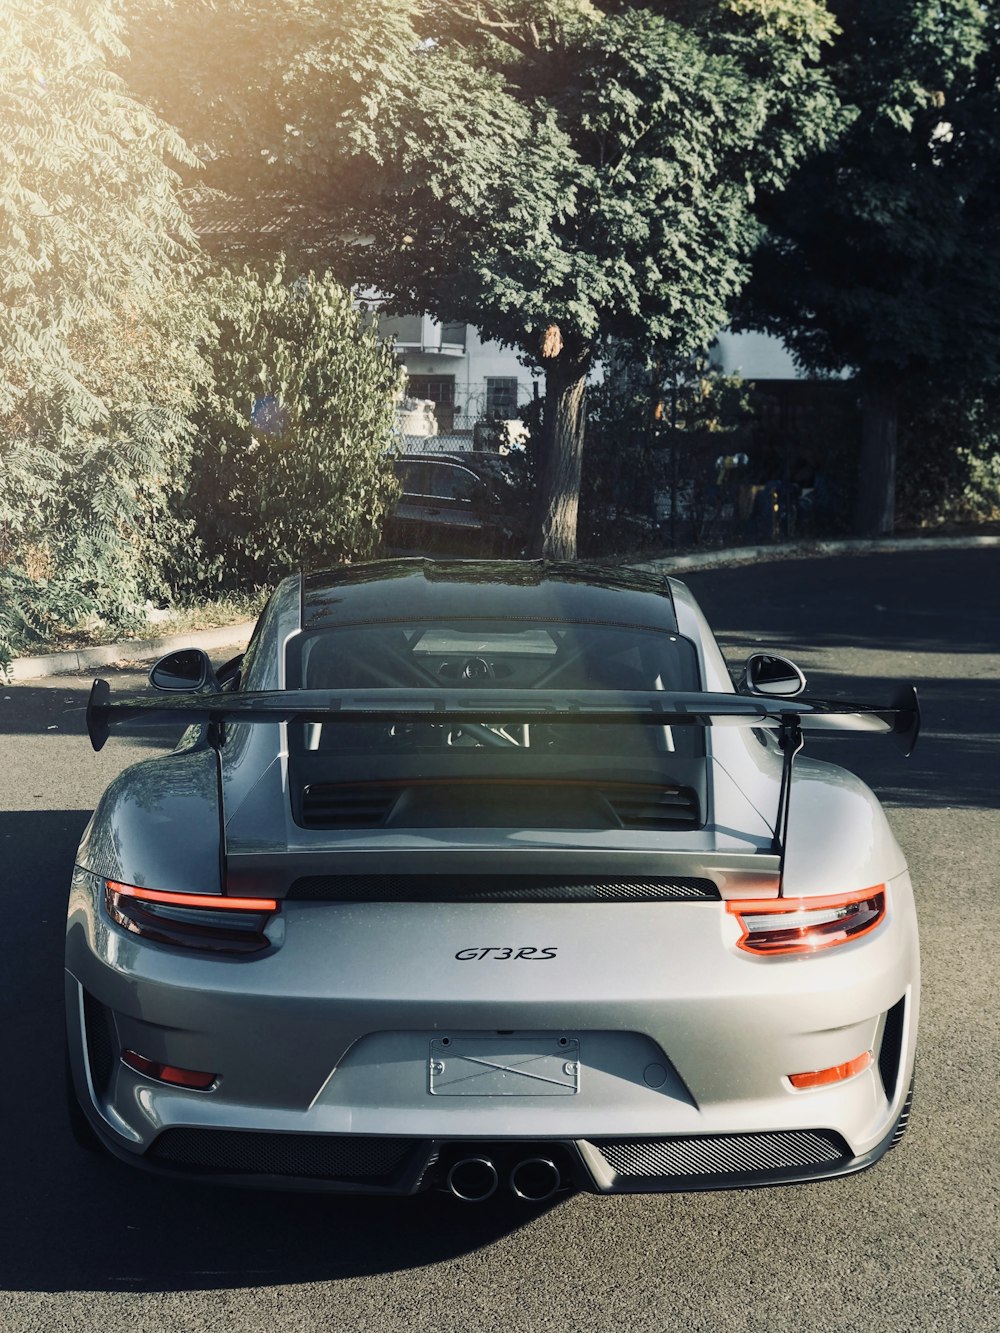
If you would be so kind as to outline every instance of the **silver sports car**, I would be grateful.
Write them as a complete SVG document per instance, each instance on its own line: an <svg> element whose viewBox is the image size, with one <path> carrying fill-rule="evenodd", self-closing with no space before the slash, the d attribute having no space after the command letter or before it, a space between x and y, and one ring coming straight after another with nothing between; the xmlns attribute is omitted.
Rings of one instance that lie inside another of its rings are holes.
<svg viewBox="0 0 1000 1333"><path fill-rule="evenodd" d="M873 792L847 770L798 755L805 735L820 728L884 733L909 751L920 723L914 690L903 687L887 707L806 699L801 671L782 657L753 655L735 686L709 627L684 583L620 569L534 562L432 562L411 558L285 579L271 597L244 655L216 673L198 649L170 654L149 674L156 693L117 699L97 680L87 714L95 749L119 721L187 727L175 750L127 768L105 791L80 844L69 901L65 967L70 1105L78 1138L153 1172L249 1185L407 1195L434 1186L477 1201L501 1189L537 1201L570 1187L604 1193L728 1188L812 1180L873 1165L902 1135L909 1112L918 1008L918 933L908 867Z"/></svg>

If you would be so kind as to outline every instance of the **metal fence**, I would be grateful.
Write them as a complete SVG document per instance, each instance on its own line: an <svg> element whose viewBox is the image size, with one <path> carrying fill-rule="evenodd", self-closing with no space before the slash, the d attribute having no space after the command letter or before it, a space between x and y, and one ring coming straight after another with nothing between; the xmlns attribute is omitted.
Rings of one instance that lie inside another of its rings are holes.
<svg viewBox="0 0 1000 1333"><path fill-rule="evenodd" d="M523 424L517 420L492 420L479 415L452 413L449 430L432 434L410 433L403 429L400 434L401 447L405 453L457 453L475 451L502 453L521 444L526 433Z"/></svg>

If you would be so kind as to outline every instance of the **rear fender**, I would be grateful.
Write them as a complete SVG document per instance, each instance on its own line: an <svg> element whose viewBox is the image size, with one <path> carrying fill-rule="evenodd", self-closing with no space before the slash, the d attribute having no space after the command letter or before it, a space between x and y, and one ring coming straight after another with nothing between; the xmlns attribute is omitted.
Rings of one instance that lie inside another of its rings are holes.
<svg viewBox="0 0 1000 1333"><path fill-rule="evenodd" d="M222 894L223 882L218 756L213 748L201 746L143 761L124 770L107 788L81 840L76 864L101 877L143 887L188 892Z"/></svg>

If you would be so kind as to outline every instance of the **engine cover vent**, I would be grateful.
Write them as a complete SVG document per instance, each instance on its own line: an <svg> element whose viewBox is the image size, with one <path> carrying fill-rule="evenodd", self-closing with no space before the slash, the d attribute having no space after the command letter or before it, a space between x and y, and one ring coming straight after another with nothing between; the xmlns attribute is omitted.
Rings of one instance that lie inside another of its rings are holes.
<svg viewBox="0 0 1000 1333"><path fill-rule="evenodd" d="M683 829L699 827L699 811L696 793L690 788L660 788L641 786L633 788L620 787L602 792L623 827L636 830Z"/></svg>
<svg viewBox="0 0 1000 1333"><path fill-rule="evenodd" d="M622 878L534 875L503 875L409 874L381 875L348 874L304 877L292 883L287 898L294 900L342 902L531 902L540 903L720 901L719 890L712 880L698 877Z"/></svg>
<svg viewBox="0 0 1000 1333"><path fill-rule="evenodd" d="M342 784L309 785L303 791L301 807L301 822L303 826L315 828L376 828L384 825L400 794L398 789L364 785L354 787Z"/></svg>

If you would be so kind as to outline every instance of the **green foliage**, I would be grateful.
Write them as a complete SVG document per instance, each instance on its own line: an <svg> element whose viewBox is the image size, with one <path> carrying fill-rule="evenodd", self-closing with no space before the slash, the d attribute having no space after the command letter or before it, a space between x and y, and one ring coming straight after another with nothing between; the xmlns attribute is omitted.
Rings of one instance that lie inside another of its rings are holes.
<svg viewBox="0 0 1000 1333"><path fill-rule="evenodd" d="M758 256L756 280L744 320L780 334L807 367L825 372L856 368L871 379L984 378L1000 373L1000 260L995 239L996 180L1000 153L1000 113L995 74L998 47L994 30L991 51L983 6L976 0L881 0L877 3L831 0L841 30L826 66L848 116L846 128L827 151L806 162L783 193L766 199L763 210L771 235Z"/></svg>
<svg viewBox="0 0 1000 1333"><path fill-rule="evenodd" d="M617 4L600 8L564 0L510 0L490 5L410 6L415 56L379 93L379 114L369 127L348 117L352 158L338 165L351 214L373 241L353 254L357 272L409 309L425 308L444 318L467 320L539 361L541 335L556 323L566 345L595 348L610 337L645 348L656 342L682 354L709 342L745 278L758 230L751 204L755 189L784 180L792 164L821 139L832 118L816 63L829 24L815 5L796 5L802 23L794 31L766 21L767 6L715 4L687 23L653 5Z"/></svg>
<svg viewBox="0 0 1000 1333"><path fill-rule="evenodd" d="M977 392L946 395L913 395L903 410L900 426L900 463L898 503L901 522L908 527L923 527L951 523L965 524L1000 521L1000 389L994 386Z"/></svg>
<svg viewBox="0 0 1000 1333"><path fill-rule="evenodd" d="M68 422L102 421L106 409L90 365L89 344L95 333L113 339L124 317L158 299L191 232L173 191L176 178L164 162L168 155L192 161L178 135L130 96L108 66L108 55L121 53L115 4L96 0L27 0L0 9L0 266L4 296L0 311L0 415L16 427L25 396L42 384Z"/></svg>
<svg viewBox="0 0 1000 1333"><path fill-rule="evenodd" d="M291 277L281 264L260 275L248 269L211 278L204 287L218 332L208 350L215 386L203 395L195 416L199 440L180 513L192 524L196 538L188 560L178 559L171 578L177 592L196 590L208 581L234 588L263 585L299 567L318 567L369 554L377 542L382 516L395 494L390 447L400 374L391 351L355 310L349 293L327 274Z"/></svg>
<svg viewBox="0 0 1000 1333"><path fill-rule="evenodd" d="M93 611L122 626L134 621L157 582L154 554L190 441L189 415L201 364L194 345L203 325L184 250L191 237L166 156L191 160L177 134L131 97L107 63L120 52L118 9L99 0L25 1L0 8L0 470L0 574L6 602L0 629L0 661L16 647L47 636L50 625Z"/></svg>
<svg viewBox="0 0 1000 1333"><path fill-rule="evenodd" d="M946 395L958 385L977 386L1000 377L1000 257L995 222L1000 196L1000 87L996 78L1000 33L995 16L978 0L830 0L840 29L826 68L844 109L844 128L827 150L806 162L783 193L769 195L761 205L770 233L759 254L739 323L779 334L807 368L824 372L852 369L859 377L863 408L857 531L866 536L893 530L898 408L906 395L933 383Z"/></svg>
<svg viewBox="0 0 1000 1333"><path fill-rule="evenodd" d="M401 312L428 311L440 318L469 322L545 367L550 389L542 486L550 506L557 491L573 499L559 520L565 530L575 512L583 375L610 338L645 351L655 343L677 354L708 344L743 284L760 228L752 206L757 190L779 186L802 155L823 142L835 112L818 60L832 29L827 9L811 0L717 0L676 4L544 0L341 0L336 6L293 0L276 11L259 0L227 0L195 11L209 34L225 26L225 52L238 51L232 72L220 68L220 45L191 67L190 52L205 50L187 7L159 0L156 40L132 38L145 52L131 73L196 141L211 145L206 181L252 202L282 191L332 217L330 240L354 233L358 245L331 244L328 258L348 281L377 287ZM155 61L164 50L184 52L180 97L156 78ZM251 162L244 141L249 127L258 156ZM151 5L134 0L129 8L137 20Z"/></svg>

